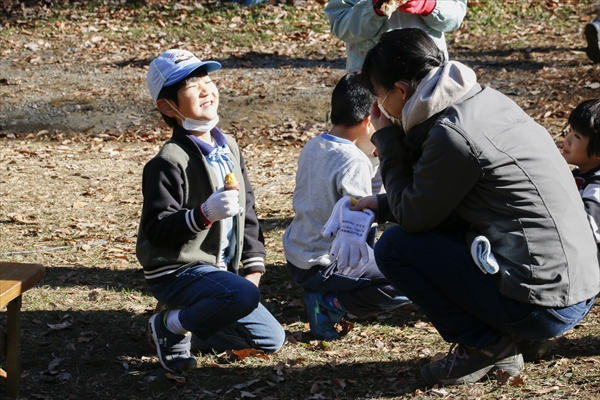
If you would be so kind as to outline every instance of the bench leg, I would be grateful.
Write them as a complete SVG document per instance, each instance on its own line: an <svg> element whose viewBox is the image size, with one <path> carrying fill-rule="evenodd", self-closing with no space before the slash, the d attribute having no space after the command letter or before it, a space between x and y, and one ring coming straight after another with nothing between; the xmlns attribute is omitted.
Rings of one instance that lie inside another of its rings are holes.
<svg viewBox="0 0 600 400"><path fill-rule="evenodd" d="M6 351L7 375L7 389L6 393L8 398L15 398L18 396L20 389L21 367L21 346L20 333L21 323L20 319L21 295L12 301L7 306L7 334L6 341L7 347Z"/></svg>

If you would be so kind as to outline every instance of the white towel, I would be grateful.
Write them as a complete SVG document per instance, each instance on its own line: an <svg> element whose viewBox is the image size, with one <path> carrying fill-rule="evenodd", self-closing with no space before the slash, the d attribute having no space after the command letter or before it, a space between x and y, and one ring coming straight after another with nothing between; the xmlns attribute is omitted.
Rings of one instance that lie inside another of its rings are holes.
<svg viewBox="0 0 600 400"><path fill-rule="evenodd" d="M499 271L499 266L497 261L491 250L491 246L489 240L484 236L477 236L473 241L471 245L471 254L474 261L483 273L488 274L486 273L494 274Z"/></svg>

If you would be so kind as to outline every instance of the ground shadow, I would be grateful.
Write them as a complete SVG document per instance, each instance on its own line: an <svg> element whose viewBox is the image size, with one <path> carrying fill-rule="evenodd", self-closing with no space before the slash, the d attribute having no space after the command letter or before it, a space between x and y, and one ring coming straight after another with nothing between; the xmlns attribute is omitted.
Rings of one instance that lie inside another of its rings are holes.
<svg viewBox="0 0 600 400"><path fill-rule="evenodd" d="M74 312L54 311L24 312L22 316L22 396L28 398L79 399L87 398L150 399L176 399L195 394L211 392L217 398L240 398L241 390L252 392L263 386L261 396L273 395L283 399L306 399L311 395L310 390L315 382L321 382L322 390L330 396L352 398L368 395L376 387L394 388L395 395L412 392L423 384L418 375L419 360L363 363L348 363L340 358L340 363L313 364L305 360L293 360L283 369L273 365L240 367L221 362L207 365L186 375L187 383L183 385L167 378L145 338L145 327L149 315L116 310L112 311L78 311ZM358 376L366 376L359 384L348 382L345 390L331 381ZM328 349L314 345L314 351L320 353ZM287 345L285 346L310 346L307 342ZM0 325L5 324L4 315L0 314ZM115 387L119 388L119 395L115 398ZM48 397L35 397L41 394ZM4 362L0 356L0 365Z"/></svg>

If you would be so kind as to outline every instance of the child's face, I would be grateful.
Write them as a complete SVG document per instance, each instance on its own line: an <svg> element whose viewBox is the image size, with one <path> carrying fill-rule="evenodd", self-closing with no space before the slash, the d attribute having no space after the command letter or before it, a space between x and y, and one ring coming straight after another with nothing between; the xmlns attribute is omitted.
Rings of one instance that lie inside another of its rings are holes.
<svg viewBox="0 0 600 400"><path fill-rule="evenodd" d="M190 78L184 87L177 92L178 102L178 108L181 114L189 118L200 120L211 120L217 117L217 111L219 103L219 95L217 87L208 75L198 77Z"/></svg>
<svg viewBox="0 0 600 400"><path fill-rule="evenodd" d="M570 128L568 128L564 142L562 154L565 159L568 163L579 167L580 171L584 173L596 167L600 166L600 157L596 156L588 157L587 149L589 138Z"/></svg>

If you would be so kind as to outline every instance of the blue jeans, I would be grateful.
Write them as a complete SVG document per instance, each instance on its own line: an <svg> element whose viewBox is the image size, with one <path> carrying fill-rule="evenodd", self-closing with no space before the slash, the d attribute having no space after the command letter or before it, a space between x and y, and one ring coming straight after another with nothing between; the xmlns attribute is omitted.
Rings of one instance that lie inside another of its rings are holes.
<svg viewBox="0 0 600 400"><path fill-rule="evenodd" d="M335 294L343 308L350 313L358 317L369 316L384 311L392 310L411 302L387 280L374 264L362 267L338 269L335 262L325 267L316 266L308 270L301 269L288 262L288 267L295 281L305 290L316 292L331 292Z"/></svg>
<svg viewBox="0 0 600 400"><path fill-rule="evenodd" d="M211 350L220 351L230 349L253 348L268 351L277 351L285 342L285 333L278 321L260 303L260 291L252 282L233 273L208 265L198 265L181 270L168 280L151 286L151 290L156 299L173 309L180 309L179 319L183 327L194 334L193 342L199 350L207 351Z"/></svg>
<svg viewBox="0 0 600 400"><path fill-rule="evenodd" d="M569 330L585 317L593 305L594 298L569 307L556 308L539 306L514 300L499 292L498 274L484 274L474 263L465 239L465 232L458 230L440 230L421 233L407 233L396 225L385 230L375 246L376 261L383 274L421 308L444 339L449 342L456 342L472 347L483 348L505 332L518 339L541 340L558 336Z"/></svg>

